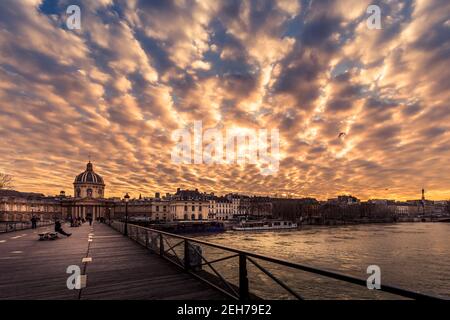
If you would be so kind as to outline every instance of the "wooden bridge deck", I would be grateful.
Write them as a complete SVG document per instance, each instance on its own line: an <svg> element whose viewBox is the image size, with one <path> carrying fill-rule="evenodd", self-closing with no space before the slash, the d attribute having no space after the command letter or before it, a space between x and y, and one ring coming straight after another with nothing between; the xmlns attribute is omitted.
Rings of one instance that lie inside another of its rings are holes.
<svg viewBox="0 0 450 320"><path fill-rule="evenodd" d="M66 231L74 234L69 238L59 235L59 239L52 241L38 241L38 233L45 229L50 231L52 227L35 230L26 230L5 234L0 234L0 299L189 299L196 300L225 298L221 293L192 277L164 259L150 253L144 248L105 225L94 223L93 230L86 224L78 228L63 227ZM87 256L92 257L92 262L88 263L86 268L87 280L87 287L81 290L69 290L66 286L67 275L66 270L69 265L79 265L83 270L82 258ZM93 240L89 246L88 237L89 233L94 233Z"/></svg>

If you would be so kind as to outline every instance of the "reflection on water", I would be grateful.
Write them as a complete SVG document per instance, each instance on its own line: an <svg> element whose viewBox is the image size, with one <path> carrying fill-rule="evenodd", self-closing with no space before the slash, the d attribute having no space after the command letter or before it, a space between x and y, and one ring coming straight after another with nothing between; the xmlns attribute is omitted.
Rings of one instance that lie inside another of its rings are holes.
<svg viewBox="0 0 450 320"><path fill-rule="evenodd" d="M247 232L230 231L220 234L205 235L198 237L204 240L274 257L322 268L333 270L367 279L366 268L370 265L378 265L381 269L381 282L413 290L450 298L450 223L400 223L398 224L382 225L378 224L336 227L316 227L293 231ZM293 270L264 264L272 271L297 290L306 298L342 298L393 298L383 294L343 283ZM255 270L249 270L251 285L254 291L264 295L264 283L275 286L268 278ZM232 278L236 278L234 272L230 263L225 268ZM275 298L289 298L282 289Z"/></svg>

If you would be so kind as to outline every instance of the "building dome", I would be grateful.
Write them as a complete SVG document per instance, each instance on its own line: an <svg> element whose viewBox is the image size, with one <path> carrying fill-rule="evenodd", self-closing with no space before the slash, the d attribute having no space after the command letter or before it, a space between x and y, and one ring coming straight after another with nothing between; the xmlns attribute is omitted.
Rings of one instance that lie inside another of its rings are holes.
<svg viewBox="0 0 450 320"><path fill-rule="evenodd" d="M101 176L94 172L92 163L89 161L87 165L86 170L80 174L76 176L74 183L74 196L77 198L104 198L104 192L105 186L103 178Z"/></svg>
<svg viewBox="0 0 450 320"><path fill-rule="evenodd" d="M87 165L86 171L83 172L76 177L74 183L84 183L95 184L104 185L104 182L102 177L93 171L93 166L91 162L90 161Z"/></svg>

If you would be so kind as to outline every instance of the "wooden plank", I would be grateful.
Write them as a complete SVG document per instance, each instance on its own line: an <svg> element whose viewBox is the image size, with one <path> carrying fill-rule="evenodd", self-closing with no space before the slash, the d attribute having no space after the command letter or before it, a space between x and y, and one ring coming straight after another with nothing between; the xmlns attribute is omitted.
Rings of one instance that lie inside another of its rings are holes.
<svg viewBox="0 0 450 320"><path fill-rule="evenodd" d="M81 299L224 299L225 297L219 292L194 278L160 257L150 253L146 249L107 226L100 224L94 224L95 235L92 242L88 242L88 235L93 232L88 224L75 228L64 227L67 232L73 232L72 236L68 238L60 235L58 240L39 241L38 236L44 229L25 232L25 236L18 238L11 234L0 235L0 241L4 240L0 245L0 299L78 299L80 290L69 290L66 285L67 276L66 270L69 265L78 265L82 269L86 265L87 287L81 290ZM82 259L88 256L92 258L92 262L85 264L81 263ZM53 231L50 227L46 231Z"/></svg>
<svg viewBox="0 0 450 320"><path fill-rule="evenodd" d="M55 240L38 241L38 233L45 231L53 232L53 227L44 228L40 228L36 230L27 230L22 238L10 239L6 238L6 242L1 244L0 249L0 299L76 299L76 291L67 290L66 281L68 275L65 271L69 265L75 265L79 264L81 257L86 254L86 243L87 231L82 228L71 228L64 225L64 229L69 232L74 232L73 236L68 238L61 236ZM12 254L13 251L21 251L24 253L18 254ZM2 240L7 235L5 234L0 237Z"/></svg>
<svg viewBox="0 0 450 320"><path fill-rule="evenodd" d="M87 288L82 290L82 299L213 299L225 299L222 294L180 270L180 269L125 237L112 237L119 233L107 226L97 224L95 230L96 236L91 246L90 253L94 262L88 265L89 284Z"/></svg>

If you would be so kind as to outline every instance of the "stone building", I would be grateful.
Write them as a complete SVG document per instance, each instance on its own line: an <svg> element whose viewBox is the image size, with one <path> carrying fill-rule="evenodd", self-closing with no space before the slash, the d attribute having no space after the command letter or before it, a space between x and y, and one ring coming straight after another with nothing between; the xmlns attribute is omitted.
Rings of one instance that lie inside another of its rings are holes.
<svg viewBox="0 0 450 320"><path fill-rule="evenodd" d="M86 170L76 176L73 184L74 186L74 197L62 199L62 205L64 209L65 216L72 217L80 217L84 219L91 217L95 219L102 217L106 217L107 214L110 214L114 207L114 201L108 200L104 198L105 190L105 184L103 178L93 170L93 164L89 161L86 166Z"/></svg>
<svg viewBox="0 0 450 320"><path fill-rule="evenodd" d="M35 216L42 221L51 219L54 216L62 216L62 209L60 200L56 197L47 197L42 194L36 193L19 192L14 190L0 190L0 221L30 221L31 217Z"/></svg>
<svg viewBox="0 0 450 320"><path fill-rule="evenodd" d="M172 221L174 217L173 216L170 210L170 203L168 200L160 198L159 194L156 194L154 198L147 198L133 199L129 201L128 206L128 215L134 219L149 221ZM125 215L125 206L124 202L119 199L114 203L113 209L114 208L111 218L123 218Z"/></svg>
<svg viewBox="0 0 450 320"><path fill-rule="evenodd" d="M114 209L123 205L121 201L116 199L104 199L105 185L103 178L94 172L93 165L90 160L86 167L86 170L76 176L74 182L74 197L68 196L62 190L59 196L44 196L43 194L19 192L12 190L0 190L0 221L29 221L33 215L43 220L48 220L56 218L64 218L77 217L86 218L90 216L94 219L114 215Z"/></svg>
<svg viewBox="0 0 450 320"><path fill-rule="evenodd" d="M192 190L182 190L178 188L176 193L172 195L167 199L170 203L170 215L173 220L181 220L185 221L190 220L208 220L210 215L210 211L214 205L214 202L211 202L211 195L204 193L200 193L198 189Z"/></svg>
<svg viewBox="0 0 450 320"><path fill-rule="evenodd" d="M220 197L216 199L216 217L214 217L218 220L228 220L233 218L233 203L231 199L227 197Z"/></svg>
<svg viewBox="0 0 450 320"><path fill-rule="evenodd" d="M67 196L63 190L59 196L48 197L42 194L20 192L12 190L0 190L0 221L29 221L33 215L43 220L48 220L56 218L70 219L79 217L85 219L91 216L94 220L99 218L112 219L121 219L125 217L127 208L128 216L132 219L141 219L149 221L180 221L184 220L195 221L207 220L215 214L215 198L213 194L201 193L197 190L184 190L178 189L174 195L167 194L161 198L159 192L152 198L129 199L127 206L124 200L119 198L105 198L106 185L101 175L95 172L93 164L89 161L86 165L86 169L75 177L73 184L74 196Z"/></svg>

